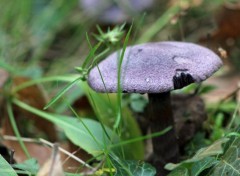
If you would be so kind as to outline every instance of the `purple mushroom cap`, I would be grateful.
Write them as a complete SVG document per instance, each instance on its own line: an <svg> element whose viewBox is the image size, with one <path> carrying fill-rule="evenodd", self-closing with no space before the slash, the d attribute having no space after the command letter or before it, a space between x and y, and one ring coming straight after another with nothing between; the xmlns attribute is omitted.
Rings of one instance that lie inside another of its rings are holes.
<svg viewBox="0 0 240 176"><path fill-rule="evenodd" d="M192 43L169 41L164 42L148 43L127 47L123 59L121 69L121 87L124 92L149 93L156 93L167 92L176 89L174 83L174 79L183 73L189 76L189 74L192 81L189 84L193 82L201 82L209 77L222 66L222 61L214 52L204 47ZM115 52L98 64L99 70L95 66L89 73L88 78L88 82L91 87L98 92L117 92L118 90L117 86L118 78L118 67L121 51L122 50ZM99 69L102 74L100 76ZM182 77L186 79L190 77ZM103 84L102 78L104 82Z"/></svg>

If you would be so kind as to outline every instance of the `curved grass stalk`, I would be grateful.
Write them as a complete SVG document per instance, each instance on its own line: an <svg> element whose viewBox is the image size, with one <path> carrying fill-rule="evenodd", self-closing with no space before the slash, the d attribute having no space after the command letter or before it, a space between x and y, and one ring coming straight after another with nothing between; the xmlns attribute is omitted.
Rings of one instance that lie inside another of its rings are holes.
<svg viewBox="0 0 240 176"><path fill-rule="evenodd" d="M30 160L31 156L26 147L23 141L19 131L15 120L13 111L11 102L10 101L9 99L7 102L7 110L11 125L12 125L13 130L15 134L22 149L27 157L28 158L29 158Z"/></svg>

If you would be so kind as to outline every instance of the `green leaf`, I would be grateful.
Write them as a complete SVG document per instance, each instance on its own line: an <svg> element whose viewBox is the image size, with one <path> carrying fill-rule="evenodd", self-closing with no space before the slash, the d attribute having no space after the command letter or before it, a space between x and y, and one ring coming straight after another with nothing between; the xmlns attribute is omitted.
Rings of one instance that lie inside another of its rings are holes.
<svg viewBox="0 0 240 176"><path fill-rule="evenodd" d="M187 168L181 167L179 167L173 171L169 174L166 176L189 176L189 173Z"/></svg>
<svg viewBox="0 0 240 176"><path fill-rule="evenodd" d="M222 144L227 143L225 142L229 141L229 138L223 138L221 139L220 139L214 142L214 143L207 147L201 149L196 153L192 159L195 160L200 160L206 157L213 156L220 154L224 153L223 152L223 149Z"/></svg>
<svg viewBox="0 0 240 176"><path fill-rule="evenodd" d="M128 160L121 160L115 156L112 158L112 162L116 170L116 174L113 176L155 176L156 174L156 169L152 166L149 164L142 161Z"/></svg>
<svg viewBox="0 0 240 176"><path fill-rule="evenodd" d="M107 134L105 134L103 129L100 123L96 121L90 119L82 118L80 120L76 118L72 118L56 116L56 119L61 119L61 122L57 122L56 124L63 128L66 134L71 141L75 144L79 146L94 156L98 156L98 155L103 153L106 148L111 146L112 143L117 143L118 139L117 135L113 133L113 132L110 128L106 127L105 127ZM110 136L111 140L107 137Z"/></svg>
<svg viewBox="0 0 240 176"><path fill-rule="evenodd" d="M94 156L99 156L99 155L104 153L106 149L106 147L110 147L112 143L116 143L120 141L118 137L110 128L106 127L105 127L107 134L105 132L100 123L96 121L90 119L84 118L72 118L72 117L55 114L47 113L43 111L34 108L14 98L13 102L20 107L39 116L44 118L45 119L50 121L58 126L63 129L67 136L75 145L79 146L86 151ZM109 139L109 135L110 137L112 139Z"/></svg>
<svg viewBox="0 0 240 176"><path fill-rule="evenodd" d="M238 176L240 175L240 153L239 144L237 149L235 145L235 147L231 147L229 151L227 152L225 157L221 160L220 164L214 169L213 176L221 176L225 175Z"/></svg>
<svg viewBox="0 0 240 176"><path fill-rule="evenodd" d="M130 97L131 102L130 104L132 109L136 112L143 112L145 107L146 107L146 106L148 102L146 98L138 94L131 94Z"/></svg>
<svg viewBox="0 0 240 176"><path fill-rule="evenodd" d="M171 170L175 169L180 166L185 166L201 160L207 157L214 156L218 155L223 153L223 149L222 144L227 143L225 142L229 141L229 138L223 138L219 140L218 140L211 145L207 147L202 148L190 159L188 159L177 164L170 163L165 166L165 167L167 170Z"/></svg>
<svg viewBox="0 0 240 176"><path fill-rule="evenodd" d="M3 155L0 155L0 175L3 176L17 176L16 172L15 172L8 162L1 156Z"/></svg>
<svg viewBox="0 0 240 176"><path fill-rule="evenodd" d="M216 158L212 157L207 157L203 159L194 163L192 166L191 171L191 176L199 176L202 172L203 171L206 169L207 169L213 166L218 163L218 160Z"/></svg>
<svg viewBox="0 0 240 176"><path fill-rule="evenodd" d="M22 171L27 171L32 174L37 174L37 173L39 169L39 165L36 159L32 158L30 159L29 159L25 161L22 163L14 164L13 167L17 169L24 170Z"/></svg>
<svg viewBox="0 0 240 176"><path fill-rule="evenodd" d="M232 137L230 141L226 145L226 151L221 158L221 160L219 163L213 170L212 176L226 176L224 175L239 176L240 174L240 138L236 136L237 137Z"/></svg>
<svg viewBox="0 0 240 176"><path fill-rule="evenodd" d="M88 97L96 115L99 120L100 121L107 126L113 126L115 122L116 118L116 114L118 114L118 109L117 94L100 94L95 92L91 89L89 87L87 84L83 83L84 84L81 84L84 91L89 93L86 94ZM136 120L130 111L128 107L123 107L122 110L122 117L123 119L121 125L121 129L120 133L121 137L124 141L127 140L134 138L140 137L142 135L138 124ZM127 159L140 159L140 160L144 158L144 145L142 140L138 140L140 141L133 142L127 145L123 146L124 151L126 151L124 154ZM131 149L134 148L134 150L128 150Z"/></svg>
<svg viewBox="0 0 240 176"><path fill-rule="evenodd" d="M219 110L230 113L234 112L234 110L235 110L237 105L236 102L230 101L226 102L225 102L221 104L220 103Z"/></svg>
<svg viewBox="0 0 240 176"><path fill-rule="evenodd" d="M215 88L216 90L216 86L210 85L201 85L200 90L199 88L198 94L201 95L208 93L214 90Z"/></svg>

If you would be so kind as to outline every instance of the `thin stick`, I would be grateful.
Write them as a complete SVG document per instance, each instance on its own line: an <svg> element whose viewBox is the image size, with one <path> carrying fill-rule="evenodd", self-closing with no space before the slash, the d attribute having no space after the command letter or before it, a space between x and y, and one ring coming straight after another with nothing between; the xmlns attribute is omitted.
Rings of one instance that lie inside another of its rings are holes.
<svg viewBox="0 0 240 176"><path fill-rule="evenodd" d="M82 160L75 156L71 153L60 147L59 146L59 151L60 151L65 154L79 162L85 166L92 169L94 168ZM40 142L49 146L52 147L54 146L54 144L44 139L40 138L39 140Z"/></svg>
<svg viewBox="0 0 240 176"><path fill-rule="evenodd" d="M53 171L55 166L56 166L56 162L59 162L60 160L60 156L58 152L59 152L59 144L58 143L54 143L53 146L52 157L51 161L52 160L49 173L49 176L54 176L54 175ZM60 164L61 166L61 163Z"/></svg>
<svg viewBox="0 0 240 176"><path fill-rule="evenodd" d="M54 144L46 140L41 138L39 139L25 138L23 137L21 138L23 142L27 142L31 143L29 142L36 143L40 143L45 144L51 147L55 146L54 145ZM69 152L64 149L60 147L59 146L59 151L60 151L65 154L69 156L71 158L77 161L87 167L91 169L95 169L94 168L85 162ZM3 135L3 139L5 140L18 141L18 140L15 136Z"/></svg>

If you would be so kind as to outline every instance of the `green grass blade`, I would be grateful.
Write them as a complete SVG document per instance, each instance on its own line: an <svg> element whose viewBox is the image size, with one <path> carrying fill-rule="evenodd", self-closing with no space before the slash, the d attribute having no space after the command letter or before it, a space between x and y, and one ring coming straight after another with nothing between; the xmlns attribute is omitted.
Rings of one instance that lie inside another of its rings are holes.
<svg viewBox="0 0 240 176"><path fill-rule="evenodd" d="M120 142L120 138L109 128L105 126L107 132L110 136L114 136L114 137L113 141L108 140L101 126L97 121L86 118L82 118L81 117L81 121L80 121L78 118L72 118L68 116L66 116L55 114L47 113L30 106L16 99L13 99L14 104L24 109L45 119L50 121L58 126L63 129L66 135L74 144L79 146L86 151L96 157L100 154L103 154L111 152L109 151L105 151L107 145L110 149L112 144ZM83 121L84 121L84 123L80 123ZM117 153L117 148L116 150L114 149ZM87 126L87 129L84 127ZM90 134L88 130L90 130Z"/></svg>
<svg viewBox="0 0 240 176"><path fill-rule="evenodd" d="M118 112L115 124L114 123L114 127L115 129L119 127L120 122L121 118L121 108L122 100L121 102L122 97L121 82L121 71L122 63L124 56L125 52L129 39L130 35L132 30L133 24L132 24L127 34L123 45L123 49L122 49L119 62L118 67L118 80L117 84L118 90L117 94L118 102L119 109Z"/></svg>
<svg viewBox="0 0 240 176"><path fill-rule="evenodd" d="M82 121L81 117L79 117L79 116L75 110L68 104L68 106L73 113L81 122L85 128L94 140L98 145L100 145L96 138L95 137L91 132L87 125ZM107 132L106 133L107 135Z"/></svg>
<svg viewBox="0 0 240 176"><path fill-rule="evenodd" d="M139 141L141 141L152 138L157 137L158 137L164 134L170 130L172 129L172 127L168 127L164 129L164 130L151 134L139 137L134 138L120 142L120 143L112 145L112 147L116 147L125 145Z"/></svg>
<svg viewBox="0 0 240 176"><path fill-rule="evenodd" d="M55 103L60 97L64 94L74 85L79 81L81 80L81 77L78 78L74 80L74 81L69 84L61 91L54 97L53 96L52 100L48 103L47 104L44 108L44 110L45 110Z"/></svg>
<svg viewBox="0 0 240 176"><path fill-rule="evenodd" d="M89 47L92 51L92 45L90 41L88 33L86 31L86 39Z"/></svg>
<svg viewBox="0 0 240 176"><path fill-rule="evenodd" d="M99 117L99 113L96 105L92 96L90 92L88 92L90 98L93 105L93 107L97 115L97 117ZM105 129L103 124L102 123L100 119L98 119L100 123L103 128L103 131L104 129L106 136L107 134L108 139L110 139L110 137L106 131L106 129Z"/></svg>
<svg viewBox="0 0 240 176"><path fill-rule="evenodd" d="M70 75L66 76L55 76L45 77L41 78L28 81L21 84L13 88L12 92L15 93L21 90L34 85L46 82L58 81L65 82L71 82L78 78L80 76L76 75Z"/></svg>
<svg viewBox="0 0 240 176"><path fill-rule="evenodd" d="M230 130L233 125L239 111L240 107L240 101L238 102L233 114L231 119L227 127L228 130Z"/></svg>
<svg viewBox="0 0 240 176"><path fill-rule="evenodd" d="M171 7L156 21L153 25L149 27L147 31L145 31L142 35L136 42L137 43L142 43L150 41L164 26L168 24L168 23L174 15L175 15L180 12L181 8L177 5L172 7Z"/></svg>
<svg viewBox="0 0 240 176"><path fill-rule="evenodd" d="M28 158L31 158L31 156L28 151L23 141L22 140L21 136L19 131L15 120L13 111L11 102L9 101L7 101L7 110L10 121L11 124L14 132L17 138L19 143L25 154Z"/></svg>
<svg viewBox="0 0 240 176"><path fill-rule="evenodd" d="M90 68L96 64L94 63L96 63L105 55L110 51L110 48L107 48L99 54L94 58L92 63L90 67Z"/></svg>
<svg viewBox="0 0 240 176"><path fill-rule="evenodd" d="M102 82L104 86L104 88L106 92L108 99L109 103L111 103L109 95L107 91L106 84L105 83L102 75L98 65L97 64L97 68L101 78Z"/></svg>
<svg viewBox="0 0 240 176"><path fill-rule="evenodd" d="M91 61L89 60L94 57L95 53L99 47L100 47L102 43L100 41L99 43L92 48L91 48L90 52L87 57L84 61L82 65L83 70L85 67L86 69L87 64Z"/></svg>

